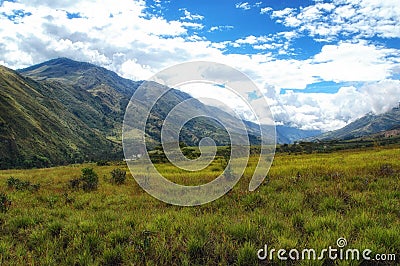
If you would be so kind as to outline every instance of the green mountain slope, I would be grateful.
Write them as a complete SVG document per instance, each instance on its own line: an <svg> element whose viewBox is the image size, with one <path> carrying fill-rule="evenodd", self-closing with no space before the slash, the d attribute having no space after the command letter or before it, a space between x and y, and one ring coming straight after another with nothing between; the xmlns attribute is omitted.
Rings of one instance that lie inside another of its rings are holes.
<svg viewBox="0 0 400 266"><path fill-rule="evenodd" d="M103 134L89 123L82 120L78 111L74 113L67 107L68 103L64 103L64 99L91 99L91 94L84 91L75 90L68 86L64 86L60 83L40 83L22 76L14 71L4 67L0 67L0 160L0 168L5 168L21 166L26 167L40 167L55 164L61 164L87 160L109 158L111 154L117 155L120 151L120 145L107 140ZM96 103L94 99L88 101L86 105L79 110L83 113L89 112L96 113L91 105ZM100 122L91 121L93 123L102 123Z"/></svg>
<svg viewBox="0 0 400 266"><path fill-rule="evenodd" d="M32 78L41 83L67 86L76 91L84 91L90 93L91 97L71 97L65 97L63 90L57 92L70 111L78 115L80 119L109 136L113 136L120 140L121 139L120 132L126 107L132 94L141 83L122 78L115 73L104 68L85 62L79 62L66 58L57 58L18 71L23 75ZM84 105L92 111L88 114L86 108L80 108ZM99 124L100 120L104 124Z"/></svg>
<svg viewBox="0 0 400 266"><path fill-rule="evenodd" d="M72 98L65 97L63 91L56 92L70 110L87 124L99 130L111 139L121 142L121 131L123 119L127 105L134 92L141 83L122 78L115 73L104 68L87 63L74 61L66 58L57 58L19 71L20 73L34 79L40 83L62 85L77 90L88 92L98 101L90 102L84 97ZM177 105L183 101L190 99L194 100L192 108L199 112L213 116L218 113L219 118L225 121L230 121L232 125L235 119L221 110L204 105L187 94L178 90L172 89L153 107L147 128L148 140L151 148L157 145L160 141L162 123L168 113ZM191 122L181 130L182 141L190 145L197 145L201 138L213 136L218 145L229 145L229 136L220 126L210 119L202 119ZM158 91L168 89L153 83L151 88L145 93L143 101L134 103L140 109L149 107L147 103L154 97ZM132 124L135 129L140 129L140 122L133 119ZM83 112L80 107L83 105L87 105ZM216 133L210 134L210 129ZM103 120L104 124L98 122Z"/></svg>

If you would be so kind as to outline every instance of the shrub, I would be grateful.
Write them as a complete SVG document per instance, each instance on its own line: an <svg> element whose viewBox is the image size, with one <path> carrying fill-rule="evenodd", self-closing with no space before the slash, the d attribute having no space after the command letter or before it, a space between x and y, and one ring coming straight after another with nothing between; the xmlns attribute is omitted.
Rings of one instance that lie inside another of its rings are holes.
<svg viewBox="0 0 400 266"><path fill-rule="evenodd" d="M10 188L14 188L19 181L19 179L15 178L11 176L11 177L8 178L6 182L9 189Z"/></svg>
<svg viewBox="0 0 400 266"><path fill-rule="evenodd" d="M84 168L80 170L82 171L82 173L80 177L81 178L74 178L70 180L69 181L69 188L75 190L77 190L81 188L86 192L96 190L98 186L98 181L99 179L97 173L96 174L92 168Z"/></svg>
<svg viewBox="0 0 400 266"><path fill-rule="evenodd" d="M27 190L28 190L30 186L31 185L29 181L19 181L15 187L18 190L22 190L20 191Z"/></svg>
<svg viewBox="0 0 400 266"><path fill-rule="evenodd" d="M17 190L21 191L28 190L32 192L35 192L39 190L40 188L40 184L30 184L32 183L28 181L24 181L17 178L11 177L9 177L6 182L8 187L8 188L12 189L14 188Z"/></svg>
<svg viewBox="0 0 400 266"><path fill-rule="evenodd" d="M4 212L3 213L8 211L11 205L11 201L6 194L2 193L0 193L0 212Z"/></svg>
<svg viewBox="0 0 400 266"><path fill-rule="evenodd" d="M85 191L92 191L97 189L98 185L98 181L99 179L97 173L96 174L92 168L84 168L80 171L82 171L82 174L80 180L82 184L82 189Z"/></svg>
<svg viewBox="0 0 400 266"><path fill-rule="evenodd" d="M126 171L122 170L118 168L117 168L111 171L111 182L119 185L124 183L126 179Z"/></svg>
<svg viewBox="0 0 400 266"><path fill-rule="evenodd" d="M70 180L69 181L69 187L74 190L78 190L80 186L80 180L81 182L80 178L74 178Z"/></svg>

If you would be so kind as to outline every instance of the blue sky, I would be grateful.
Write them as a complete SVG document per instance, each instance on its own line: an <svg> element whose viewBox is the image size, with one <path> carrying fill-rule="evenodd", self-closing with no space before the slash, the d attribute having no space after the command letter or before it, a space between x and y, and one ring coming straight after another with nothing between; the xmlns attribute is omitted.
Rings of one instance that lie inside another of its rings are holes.
<svg viewBox="0 0 400 266"><path fill-rule="evenodd" d="M283 43L288 40L281 36L276 36L277 33L288 31L285 26L278 23L270 16L272 12L267 8L280 9L284 9L288 7L299 7L312 2L308 1L303 1L294 6L293 3L299 1L264 1L238 2L226 0L210 2L198 1L193 0L185 1L179 1L166 1L162 2L158 5L150 4L149 11L154 14L159 14L171 20L176 20L195 21L201 23L204 28L200 29L191 29L190 33L199 35L213 42L222 42L243 39L249 36L263 36L275 39L276 43ZM291 53L291 57L304 58L308 54L318 52L322 45L314 42L306 36L302 37L299 36L302 43L299 47L290 47L297 51ZM260 49L253 49L252 45L244 45L238 47L230 46L225 53L240 53L255 54L260 53ZM281 55L277 57L282 58L286 56ZM154 3L154 1L148 1L148 3ZM271 50L277 52L277 48ZM189 15L185 18L185 13ZM265 13L261 12L265 9Z"/></svg>
<svg viewBox="0 0 400 266"><path fill-rule="evenodd" d="M207 60L224 63L245 72L263 92L269 103L277 122L288 124L302 128L328 130L339 128L369 112L381 113L388 110L400 100L400 6L397 0L315 0L309 1L267 0L263 1L151 0L85 0L79 1L59 0L15 0L0 2L0 64L16 69L25 67L57 57L67 57L82 61L87 61L110 69L127 78L136 79L145 79L165 68L178 63L195 60ZM200 98L202 90L188 91L193 95ZM237 102L231 98L233 106Z"/></svg>

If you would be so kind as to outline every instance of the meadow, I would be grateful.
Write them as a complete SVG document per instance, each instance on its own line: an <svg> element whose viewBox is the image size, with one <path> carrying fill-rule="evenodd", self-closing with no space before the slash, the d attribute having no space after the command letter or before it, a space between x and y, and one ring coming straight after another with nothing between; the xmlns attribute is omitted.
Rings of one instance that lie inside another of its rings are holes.
<svg viewBox="0 0 400 266"><path fill-rule="evenodd" d="M257 158L252 157L244 176L233 189L220 199L205 205L193 207L172 206L154 199L141 189L132 177L124 163L116 162L100 166L94 163L40 169L0 171L0 192L12 202L0 214L0 264L5 265L277 265L377 265L377 261L371 262L359 260L315 260L281 261L276 258L261 260L257 259L257 251L266 245L272 249L312 248L319 251L330 246L335 247L337 238L346 238L348 249L372 249L371 258L376 254L395 254L397 259L380 265L399 265L400 259L400 147L387 147L308 154L277 154L269 173L262 185L254 193L247 190L250 177ZM178 182L196 184L208 181L223 171L221 163L217 160L201 174L183 173L166 164L157 164L158 170L167 172L170 178ZM83 168L92 168L99 176L98 190L86 191L70 188L70 180L79 177ZM117 168L127 171L126 183L118 185L110 182L110 172ZM29 181L30 185L25 190L8 184L11 177L23 181Z"/></svg>

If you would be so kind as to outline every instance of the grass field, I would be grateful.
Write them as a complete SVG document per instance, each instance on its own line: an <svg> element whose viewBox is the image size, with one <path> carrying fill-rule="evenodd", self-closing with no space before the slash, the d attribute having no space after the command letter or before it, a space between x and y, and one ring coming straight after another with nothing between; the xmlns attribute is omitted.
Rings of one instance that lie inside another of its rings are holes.
<svg viewBox="0 0 400 266"><path fill-rule="evenodd" d="M128 169L124 164L103 166L93 164L75 165L43 169L0 171L0 189L12 202L7 211L0 213L0 261L2 265L203 265L269 265L280 263L276 256L271 260L258 260L257 251L265 245L272 249L312 248L319 251L330 246L336 247L336 240L341 237L347 240L346 248L371 249L371 258L376 254L396 254L396 261L386 262L387 266L400 264L400 148L344 151L327 154L289 155L277 154L266 180L255 192L247 191L251 169L256 159L251 159L249 169L235 187L225 196L209 204L195 207L181 207L168 205L151 197L140 188L128 172L125 184L117 185L109 183L110 173L114 168ZM69 180L79 177L83 167L92 167L99 177L99 188L91 193L68 188ZM170 178L185 183L192 179L194 184L211 179L221 170L217 162L200 175L182 175L169 166L161 164L156 167L168 171ZM359 265L363 261L325 260L308 260L290 261L281 263L297 265ZM18 189L7 187L7 181L11 176L20 180L28 180L33 184L40 183L40 189Z"/></svg>

